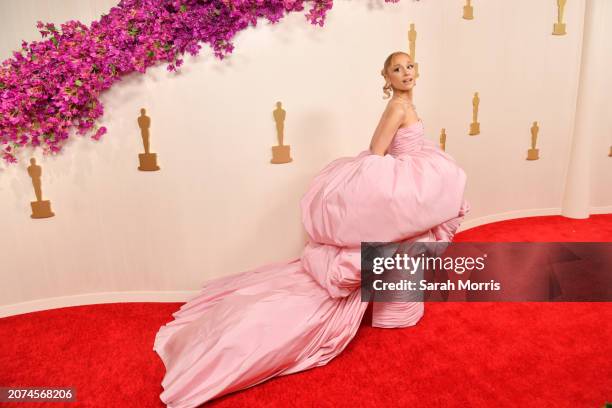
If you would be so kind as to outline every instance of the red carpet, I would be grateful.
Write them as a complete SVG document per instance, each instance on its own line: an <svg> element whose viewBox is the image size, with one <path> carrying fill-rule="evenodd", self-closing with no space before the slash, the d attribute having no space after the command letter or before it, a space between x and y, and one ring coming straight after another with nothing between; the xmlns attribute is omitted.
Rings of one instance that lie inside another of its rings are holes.
<svg viewBox="0 0 612 408"><path fill-rule="evenodd" d="M587 219L573 219L557 216L530 217L492 223L467 230L457 234L455 238L455 242L607 242L612 241L612 213L602 215L592 215Z"/></svg>
<svg viewBox="0 0 612 408"><path fill-rule="evenodd" d="M368 327L368 317L355 338L341 355L326 366L272 380L245 391L233 394L208 404L217 407L304 406L510 407L602 407L606 401L612 401L612 306L608 303L427 303L424 317L414 328L385 330ZM9 407L164 407L158 398L164 371L162 363L151 349L156 331L181 304L132 303L74 307L34 313L0 319L0 386L74 386L77 392L78 403L34 403L4 404ZM457 234L456 241L612 241L612 215L599 215L582 221L559 217L538 217L494 223Z"/></svg>

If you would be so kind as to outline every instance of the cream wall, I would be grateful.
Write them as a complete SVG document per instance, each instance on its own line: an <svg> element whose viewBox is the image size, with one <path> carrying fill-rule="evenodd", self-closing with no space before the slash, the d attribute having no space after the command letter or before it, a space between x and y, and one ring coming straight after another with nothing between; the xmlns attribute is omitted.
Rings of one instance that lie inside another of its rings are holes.
<svg viewBox="0 0 612 408"><path fill-rule="evenodd" d="M421 73L415 93L415 105L426 126L427 137L436 140L442 126L448 131L447 149L468 172L467 197L473 207L464 227L520 216L561 213L574 132L579 86L585 1L569 0L566 9L567 37L550 35L556 16L555 1L474 1L476 20L461 20L463 0L382 2L336 1L324 28L305 23L303 14L290 15L276 25L262 24L237 35L233 56L220 62L206 49L198 58L188 58L180 74L167 73L164 66L127 77L104 95L106 134L101 142L75 138L58 157L46 157L33 153L43 167L43 192L57 216L43 220L29 219L29 202L35 198L26 169L29 153L23 154L19 166L0 167L0 244L2 248L0 316L51 307L96 302L143 300L184 300L208 279L246 270L268 262L298 257L305 240L300 221L299 201L311 178L328 162L340 156L353 155L366 148L386 102L382 98L380 70L385 57L393 50L406 49L408 23L415 22L418 33L416 54ZM25 0L0 3L0 58L5 59L23 40L37 39L36 20L60 22L75 18L88 23L115 4L109 0ZM595 137L590 138L590 204L593 212L612 212L612 192L609 186L612 162L606 155L611 136L610 110L590 116ZM146 107L152 120L151 149L159 155L160 173L137 172L137 154L143 150L136 121L140 107ZM270 147L277 142L271 111L279 99L288 113L284 132L295 161L287 165L270 165ZM612 38L603 20L611 21L612 9L605 5L596 49L599 76L595 79L610 84L611 53L603 38ZM480 92L481 136L466 136L471 116L471 99L474 91ZM540 161L525 161L530 142L530 125L536 119L540 125Z"/></svg>
<svg viewBox="0 0 612 408"><path fill-rule="evenodd" d="M590 206L597 208L608 208L607 212L612 212L610 205L612 201L612 157L608 157L605 153L612 153L612 105L610 101L612 86L612 28L610 26L610 17L612 17L612 1L596 1L591 8L589 16L592 21L589 42L593 51L590 55L589 64L590 69L585 71L593 84L585 98L588 111L584 113L589 127L585 133L593 135L592 145L587 155L591 161L590 190Z"/></svg>

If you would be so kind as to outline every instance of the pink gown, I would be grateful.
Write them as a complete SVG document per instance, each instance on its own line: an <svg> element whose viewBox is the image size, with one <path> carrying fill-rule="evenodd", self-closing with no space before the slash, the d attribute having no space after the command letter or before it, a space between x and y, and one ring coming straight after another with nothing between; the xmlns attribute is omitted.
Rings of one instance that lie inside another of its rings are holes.
<svg viewBox="0 0 612 408"><path fill-rule="evenodd" d="M424 138L424 124L420 121L398 130L385 156L373 155L367 150L354 157L337 159L325 167L314 179L301 201L302 221L310 239L299 258L267 265L231 276L214 280L204 285L200 293L173 314L174 320L161 327L156 336L153 349L158 353L166 368L160 398L170 408L195 407L214 398L255 385L273 377L297 372L326 364L343 350L355 335L368 304L360 299L360 245L362 241L405 241L450 242L469 207L464 198L466 175L453 159L434 143ZM373 307L372 326L388 328L413 326L423 316L423 302L375 303Z"/></svg>

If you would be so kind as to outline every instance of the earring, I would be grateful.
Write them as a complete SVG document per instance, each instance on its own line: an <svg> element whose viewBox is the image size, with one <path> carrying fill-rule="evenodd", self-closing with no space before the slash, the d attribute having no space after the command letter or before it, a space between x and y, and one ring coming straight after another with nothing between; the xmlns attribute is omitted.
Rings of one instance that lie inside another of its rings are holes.
<svg viewBox="0 0 612 408"><path fill-rule="evenodd" d="M388 99L391 95L391 90L390 92L391 87L389 83L388 84L387 82L383 88L383 92L385 96L383 96L383 99Z"/></svg>

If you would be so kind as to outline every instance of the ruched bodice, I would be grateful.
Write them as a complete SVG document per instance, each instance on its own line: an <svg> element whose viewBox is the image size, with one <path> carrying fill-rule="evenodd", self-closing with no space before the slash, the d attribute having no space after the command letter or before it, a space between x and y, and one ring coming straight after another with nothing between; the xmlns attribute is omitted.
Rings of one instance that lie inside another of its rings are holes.
<svg viewBox="0 0 612 408"><path fill-rule="evenodd" d="M399 128L396 133L391 143L388 148L388 153L396 158L422 149L424 142L424 127L422 121L420 120L406 127Z"/></svg>

